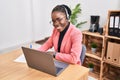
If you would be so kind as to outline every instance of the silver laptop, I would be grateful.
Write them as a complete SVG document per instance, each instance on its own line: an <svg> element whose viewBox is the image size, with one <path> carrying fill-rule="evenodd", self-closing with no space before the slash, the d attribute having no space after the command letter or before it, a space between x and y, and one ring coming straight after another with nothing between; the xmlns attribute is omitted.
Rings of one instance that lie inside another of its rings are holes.
<svg viewBox="0 0 120 80"><path fill-rule="evenodd" d="M53 59L53 57L50 53L52 52L43 52L29 48L25 47L22 47L23 52L25 56L25 58L29 67L42 71L48 73L52 75L57 76L63 71L64 71L65 68L68 68L66 67L70 64L68 64L64 62L63 62Z"/></svg>

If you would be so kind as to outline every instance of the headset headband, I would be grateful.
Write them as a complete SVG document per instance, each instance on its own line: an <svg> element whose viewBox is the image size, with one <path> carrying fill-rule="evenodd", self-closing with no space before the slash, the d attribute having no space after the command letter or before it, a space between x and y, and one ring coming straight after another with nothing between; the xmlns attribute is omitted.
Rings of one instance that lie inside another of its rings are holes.
<svg viewBox="0 0 120 80"><path fill-rule="evenodd" d="M68 20L69 18L69 16L67 8L63 5L61 5L65 10L65 11L67 18Z"/></svg>

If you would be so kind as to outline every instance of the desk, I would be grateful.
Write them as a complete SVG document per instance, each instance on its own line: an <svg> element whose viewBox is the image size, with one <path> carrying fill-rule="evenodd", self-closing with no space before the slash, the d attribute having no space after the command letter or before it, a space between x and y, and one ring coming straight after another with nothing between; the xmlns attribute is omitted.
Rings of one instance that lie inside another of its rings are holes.
<svg viewBox="0 0 120 80"><path fill-rule="evenodd" d="M26 63L22 63L14 62L15 59L22 54L22 50L20 49L16 50L6 53L2 54L0 54L0 80L87 80L88 76L88 72L89 72L88 68L83 67L78 65L70 65L57 77L55 77L46 73L33 69L28 67Z"/></svg>

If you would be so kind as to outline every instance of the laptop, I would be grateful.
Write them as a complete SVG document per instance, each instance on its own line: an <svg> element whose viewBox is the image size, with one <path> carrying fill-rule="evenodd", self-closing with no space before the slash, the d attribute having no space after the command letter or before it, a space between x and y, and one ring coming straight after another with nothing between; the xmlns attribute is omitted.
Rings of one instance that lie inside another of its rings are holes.
<svg viewBox="0 0 120 80"><path fill-rule="evenodd" d="M25 47L22 47L23 52L25 56L26 61L28 66L35 69L45 72L54 76L58 76L59 74L65 70L65 67L66 69L69 64L64 62L63 62L53 59L53 57L50 53L52 52L43 52L33 49Z"/></svg>

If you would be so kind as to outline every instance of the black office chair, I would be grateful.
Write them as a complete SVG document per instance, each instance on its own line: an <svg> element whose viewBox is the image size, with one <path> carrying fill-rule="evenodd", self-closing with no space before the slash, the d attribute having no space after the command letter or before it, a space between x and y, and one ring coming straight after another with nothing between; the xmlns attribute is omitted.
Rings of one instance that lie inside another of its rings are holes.
<svg viewBox="0 0 120 80"><path fill-rule="evenodd" d="M81 66L83 63L85 58L86 48L86 47L83 43L82 45L82 49L80 58L81 62Z"/></svg>

